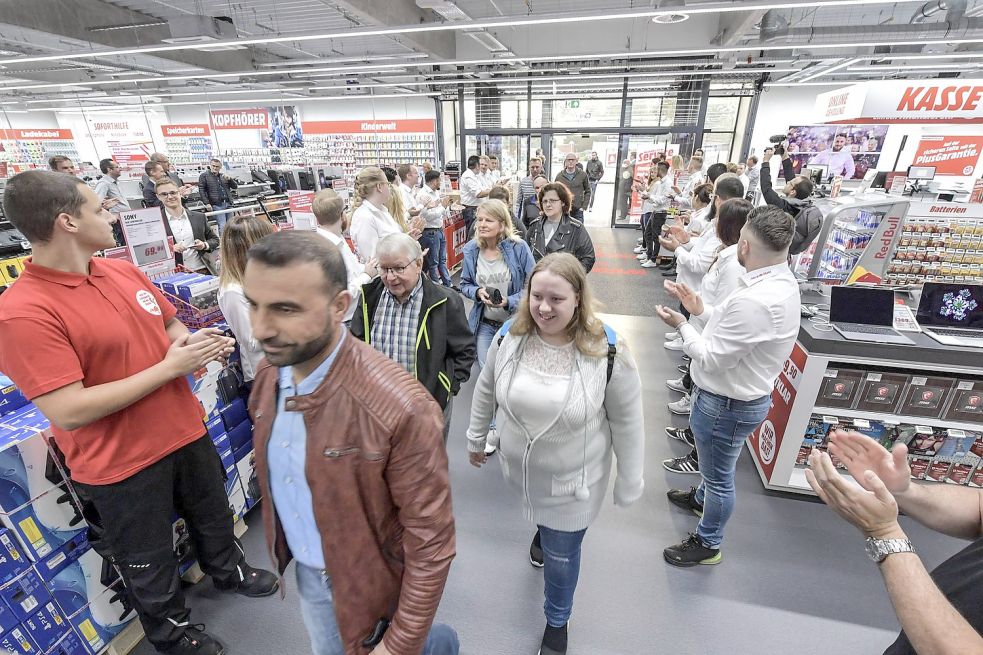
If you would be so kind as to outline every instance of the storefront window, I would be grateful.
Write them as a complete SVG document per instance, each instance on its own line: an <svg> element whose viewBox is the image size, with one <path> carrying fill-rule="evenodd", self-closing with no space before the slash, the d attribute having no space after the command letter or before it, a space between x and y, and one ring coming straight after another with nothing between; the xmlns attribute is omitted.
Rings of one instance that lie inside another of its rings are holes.
<svg viewBox="0 0 983 655"><path fill-rule="evenodd" d="M673 97L663 98L632 98L630 127L648 127L671 126L675 123L675 117L677 105L677 99Z"/></svg>
<svg viewBox="0 0 983 655"><path fill-rule="evenodd" d="M552 100L552 123L554 127L580 127L584 126L601 127L618 127L621 119L621 99L603 99L581 100L573 99L569 100Z"/></svg>
<svg viewBox="0 0 983 655"><path fill-rule="evenodd" d="M719 162L726 163L732 161L731 157L731 153L733 142L733 133L704 133L703 144L704 156L705 154L704 163L705 167L711 164Z"/></svg>
<svg viewBox="0 0 983 655"><path fill-rule="evenodd" d="M734 131L737 119L740 103L740 97L710 97L707 106L707 110L705 124L705 128L717 131Z"/></svg>

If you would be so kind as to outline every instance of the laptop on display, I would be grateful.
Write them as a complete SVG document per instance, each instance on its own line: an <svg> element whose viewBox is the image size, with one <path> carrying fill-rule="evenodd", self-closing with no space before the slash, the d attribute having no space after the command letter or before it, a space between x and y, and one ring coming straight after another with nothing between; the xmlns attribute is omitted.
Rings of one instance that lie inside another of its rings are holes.
<svg viewBox="0 0 983 655"><path fill-rule="evenodd" d="M923 289L917 313L917 320L926 334L943 344L959 346L983 348L983 285L924 282Z"/></svg>
<svg viewBox="0 0 983 655"><path fill-rule="evenodd" d="M831 290L830 312L829 319L831 325L840 335L849 340L879 343L913 344L914 342L894 329L894 291L889 289L847 286L833 286Z"/></svg>

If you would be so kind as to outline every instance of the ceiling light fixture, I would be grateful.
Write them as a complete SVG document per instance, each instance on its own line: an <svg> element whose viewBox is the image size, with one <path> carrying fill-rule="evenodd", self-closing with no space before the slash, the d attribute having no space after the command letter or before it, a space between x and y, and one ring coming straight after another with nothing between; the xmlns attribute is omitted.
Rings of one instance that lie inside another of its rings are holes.
<svg viewBox="0 0 983 655"><path fill-rule="evenodd" d="M808 82L841 69L845 68L864 60L862 59L855 58L845 60L833 66L824 69L800 79L798 83Z"/></svg>

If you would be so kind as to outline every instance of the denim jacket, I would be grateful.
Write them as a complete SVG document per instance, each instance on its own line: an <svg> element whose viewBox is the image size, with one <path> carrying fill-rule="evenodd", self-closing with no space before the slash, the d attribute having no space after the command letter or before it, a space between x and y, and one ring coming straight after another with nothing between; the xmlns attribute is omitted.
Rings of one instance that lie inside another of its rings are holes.
<svg viewBox="0 0 983 655"><path fill-rule="evenodd" d="M531 273L535 264L531 250L525 241L506 239L499 244L504 260L510 271L511 279L508 291L507 309L510 314L515 312L524 289L526 280ZM464 246L460 290L475 303L469 315L469 325L473 333L477 333L477 329L483 315L485 305L476 296L479 287L477 283L477 261L480 251L478 243L473 239Z"/></svg>

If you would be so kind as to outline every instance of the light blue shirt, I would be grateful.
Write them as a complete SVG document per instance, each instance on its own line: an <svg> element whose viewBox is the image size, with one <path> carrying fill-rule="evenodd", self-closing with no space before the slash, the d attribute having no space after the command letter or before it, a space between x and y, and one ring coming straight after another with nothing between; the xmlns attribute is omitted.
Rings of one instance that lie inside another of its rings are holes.
<svg viewBox="0 0 983 655"><path fill-rule="evenodd" d="M268 444L268 463L271 491L275 507L288 544L295 559L302 564L317 569L325 569L321 537L314 515L311 491L307 481L305 471L307 434L302 411L285 411L286 398L312 394L329 372L346 337L342 329L342 337L334 350L321 365L295 386L292 367L279 367L279 378L278 409Z"/></svg>

